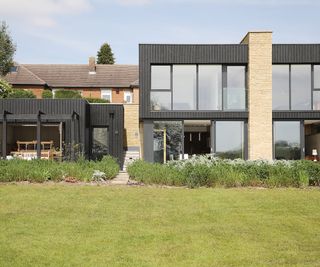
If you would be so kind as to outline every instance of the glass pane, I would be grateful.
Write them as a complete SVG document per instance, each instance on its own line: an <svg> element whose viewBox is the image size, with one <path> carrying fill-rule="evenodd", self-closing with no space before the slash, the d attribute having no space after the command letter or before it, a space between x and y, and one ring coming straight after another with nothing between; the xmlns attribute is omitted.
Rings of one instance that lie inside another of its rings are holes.
<svg viewBox="0 0 320 267"><path fill-rule="evenodd" d="M151 92L151 110L154 111L167 110L171 110L171 92Z"/></svg>
<svg viewBox="0 0 320 267"><path fill-rule="evenodd" d="M171 89L170 83L171 84L170 78L171 74L170 75L171 69L170 71L170 66L167 65L163 66L151 66L151 89Z"/></svg>
<svg viewBox="0 0 320 267"><path fill-rule="evenodd" d="M196 65L174 65L173 68L173 110L196 110Z"/></svg>
<svg viewBox="0 0 320 267"><path fill-rule="evenodd" d="M92 139L92 158L95 160L101 160L103 156L108 154L108 128L93 128Z"/></svg>
<svg viewBox="0 0 320 267"><path fill-rule="evenodd" d="M2 139L3 127L2 123L0 123L0 157L2 157Z"/></svg>
<svg viewBox="0 0 320 267"><path fill-rule="evenodd" d="M275 157L276 159L295 160L301 158L300 135L300 121L274 121L274 137Z"/></svg>
<svg viewBox="0 0 320 267"><path fill-rule="evenodd" d="M313 110L320 110L320 91L314 91L313 94Z"/></svg>
<svg viewBox="0 0 320 267"><path fill-rule="evenodd" d="M273 110L289 110L289 65L273 65L272 68L272 100Z"/></svg>
<svg viewBox="0 0 320 267"><path fill-rule="evenodd" d="M296 110L310 110L311 108L311 65L292 65L291 68L291 109Z"/></svg>
<svg viewBox="0 0 320 267"><path fill-rule="evenodd" d="M199 110L222 110L222 69L221 65L199 65L198 71L199 85Z"/></svg>
<svg viewBox="0 0 320 267"><path fill-rule="evenodd" d="M228 66L227 69L227 88L224 88L224 109L229 110L244 110L246 107L246 98L245 77L246 73L245 72L245 66Z"/></svg>
<svg viewBox="0 0 320 267"><path fill-rule="evenodd" d="M320 89L320 65L315 65L314 68L314 88L319 89Z"/></svg>
<svg viewBox="0 0 320 267"><path fill-rule="evenodd" d="M216 121L216 145L215 152L218 157L232 159L240 158L244 158L244 121Z"/></svg>
<svg viewBox="0 0 320 267"><path fill-rule="evenodd" d="M154 162L164 163L164 155L167 161L172 160L178 160L182 154L182 121L154 121L154 130L153 134L154 138ZM166 151L164 153L164 147L166 147Z"/></svg>

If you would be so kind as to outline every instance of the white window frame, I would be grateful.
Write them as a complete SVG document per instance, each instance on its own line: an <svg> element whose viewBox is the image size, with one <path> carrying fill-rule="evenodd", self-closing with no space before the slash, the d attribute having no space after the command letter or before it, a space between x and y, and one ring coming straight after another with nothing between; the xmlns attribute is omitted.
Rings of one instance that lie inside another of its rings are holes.
<svg viewBox="0 0 320 267"><path fill-rule="evenodd" d="M128 103L129 104L133 103L133 92L130 90L124 90L124 103ZM130 101L127 101L127 97L129 96L130 97Z"/></svg>
<svg viewBox="0 0 320 267"><path fill-rule="evenodd" d="M101 89L101 99L105 99L110 101L111 104L112 100L112 89ZM104 96L108 96L110 98L104 98Z"/></svg>

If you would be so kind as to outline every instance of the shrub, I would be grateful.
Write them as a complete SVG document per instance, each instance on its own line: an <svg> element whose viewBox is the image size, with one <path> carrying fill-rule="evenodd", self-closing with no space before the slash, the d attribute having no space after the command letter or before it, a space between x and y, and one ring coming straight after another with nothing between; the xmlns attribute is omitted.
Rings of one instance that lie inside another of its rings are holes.
<svg viewBox="0 0 320 267"><path fill-rule="evenodd" d="M13 89L9 94L7 98L36 98L36 97L33 93L32 91L21 89Z"/></svg>
<svg viewBox="0 0 320 267"><path fill-rule="evenodd" d="M30 161L18 159L8 160L0 160L0 182L26 181L35 182L44 182L49 180L56 181L61 181L68 177L71 177L77 180L86 181L90 181L95 179L94 172L99 171L105 174L105 179L111 179L115 177L119 171L119 166L114 158L106 156L100 161L91 161L80 159L75 162L58 162L50 160L40 160L36 159Z"/></svg>
<svg viewBox="0 0 320 267"><path fill-rule="evenodd" d="M84 98L90 103L110 103L110 101L106 99L96 98Z"/></svg>
<svg viewBox="0 0 320 267"><path fill-rule="evenodd" d="M155 164L144 162L140 160L134 162L128 166L128 174L135 180L150 184L182 185L192 188L202 186L210 187L219 186L227 187L250 186L279 187L304 187L310 185L320 185L320 164L309 161L265 161L259 160L255 161L233 160L229 160L216 158L211 155L205 156L194 156L187 160L177 161L171 161L166 164Z"/></svg>
<svg viewBox="0 0 320 267"><path fill-rule="evenodd" d="M57 90L55 93L55 94L54 98L59 99L78 99L82 98L81 93L79 91L75 90L68 90L60 89L62 90Z"/></svg>
<svg viewBox="0 0 320 267"><path fill-rule="evenodd" d="M42 93L42 98L45 99L52 99L53 98L53 94L51 90L44 90Z"/></svg>

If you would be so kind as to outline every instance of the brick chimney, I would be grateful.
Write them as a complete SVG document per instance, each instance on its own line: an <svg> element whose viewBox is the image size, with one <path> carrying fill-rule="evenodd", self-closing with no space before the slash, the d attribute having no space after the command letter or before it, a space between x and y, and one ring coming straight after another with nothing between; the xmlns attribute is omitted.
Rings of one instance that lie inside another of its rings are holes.
<svg viewBox="0 0 320 267"><path fill-rule="evenodd" d="M94 74L96 71L96 64L95 57L89 57L89 73Z"/></svg>

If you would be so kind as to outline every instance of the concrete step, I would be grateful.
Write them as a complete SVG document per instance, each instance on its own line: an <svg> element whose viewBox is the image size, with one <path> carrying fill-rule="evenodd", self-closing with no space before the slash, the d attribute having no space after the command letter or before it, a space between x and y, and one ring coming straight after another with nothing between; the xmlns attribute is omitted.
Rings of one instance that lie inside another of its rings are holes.
<svg viewBox="0 0 320 267"><path fill-rule="evenodd" d="M128 173L124 171L120 171L116 177L112 180L111 179L111 184L114 185L127 185L128 181L129 181L129 177Z"/></svg>

